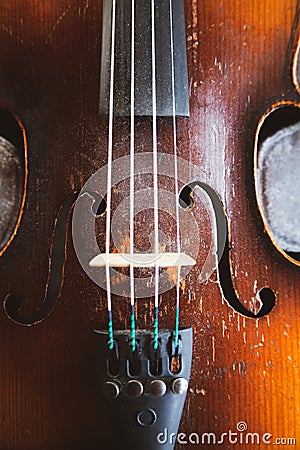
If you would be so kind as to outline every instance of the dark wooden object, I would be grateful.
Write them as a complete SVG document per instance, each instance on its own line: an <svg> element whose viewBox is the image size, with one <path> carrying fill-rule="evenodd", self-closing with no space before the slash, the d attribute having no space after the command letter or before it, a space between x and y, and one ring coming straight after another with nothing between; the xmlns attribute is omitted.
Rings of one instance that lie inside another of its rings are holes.
<svg viewBox="0 0 300 450"><path fill-rule="evenodd" d="M147 0L142 0L136 5L135 16L135 106L134 111L137 116L152 116L152 97L151 18L150 9L151 3ZM130 116L131 48L131 0L122 0L117 3L116 10L116 37L114 86L115 90L114 114ZM157 73L156 82L157 104L157 116L173 116L171 73L172 69L170 35L169 0L162 0L156 7L155 24L155 39L159 44L156 48L156 56ZM173 19L174 75L176 112L177 116L189 116L189 109L188 78L186 60L186 50L184 14L184 4L182 0L175 0L173 4ZM110 77L111 27L112 1L110 0L104 3L100 86L100 114L108 114Z"/></svg>
<svg viewBox="0 0 300 450"><path fill-rule="evenodd" d="M215 276L206 283L198 282L205 249L211 238L210 222L200 201L195 204L203 238L203 249L196 267L185 280L182 298L182 325L193 326L195 339L192 377L181 428L184 433L213 431L219 436L230 429L234 431L239 420L247 422L249 432L270 433L275 437L300 437L299 341L300 286L298 268L279 254L265 234L255 199L253 167L254 139L259 118L272 98L282 97L297 102L297 92L285 84L283 74L286 69L286 55L296 9L296 0L273 0L246 2L231 0L185 1L190 103L190 118L178 119L178 153L200 168L222 200L229 218L232 272L234 286L247 309L257 309L257 292L268 285L276 293L277 303L270 315L256 320L239 315L224 301ZM45 289L54 224L60 207L71 192L79 190L93 172L106 163L107 120L99 117L99 81L101 42L102 1L45 2L7 1L1 3L1 34L0 99L3 106L12 108L24 126L28 151L28 185L24 212L18 233L0 259L0 293L3 300L10 292L24 299L20 313L24 318L31 317L40 308ZM4 312L0 316L1 448L10 450L113 449L113 437L118 429L112 429L97 393L97 380L93 363L91 330L105 327L105 294L86 277L77 260L69 237L61 294L51 315L37 326L23 327L11 321ZM119 157L128 153L128 120L119 118L115 124L115 141ZM146 117L138 120L137 146L151 152L151 123ZM159 149L171 153L172 121L167 118L159 121ZM163 297L161 325L173 326L173 291ZM120 328L128 326L128 307L120 300L115 324ZM151 327L151 320L143 314L148 300L139 303L139 327ZM247 449L247 444L235 444L236 449ZM224 443L221 448L231 448L230 444ZM195 446L183 445L186 450Z"/></svg>

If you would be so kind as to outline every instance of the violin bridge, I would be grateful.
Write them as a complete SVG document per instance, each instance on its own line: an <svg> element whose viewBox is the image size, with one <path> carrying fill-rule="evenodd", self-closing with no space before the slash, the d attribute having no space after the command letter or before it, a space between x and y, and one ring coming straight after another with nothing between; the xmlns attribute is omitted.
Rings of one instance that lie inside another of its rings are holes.
<svg viewBox="0 0 300 450"><path fill-rule="evenodd" d="M96 256L89 262L89 267L105 267L107 264L111 267L128 267L132 264L135 267L153 267L157 265L160 267L172 267L191 266L196 264L196 261L185 253L178 253L166 252L157 254L153 253L149 253L145 254L141 253L136 253L132 254L126 253L108 253L110 254L103 253Z"/></svg>

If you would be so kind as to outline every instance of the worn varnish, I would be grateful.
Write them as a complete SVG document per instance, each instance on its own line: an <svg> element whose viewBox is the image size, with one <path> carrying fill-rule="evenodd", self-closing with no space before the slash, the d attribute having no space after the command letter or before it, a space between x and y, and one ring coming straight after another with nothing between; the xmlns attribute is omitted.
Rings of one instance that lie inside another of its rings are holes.
<svg viewBox="0 0 300 450"><path fill-rule="evenodd" d="M182 325L193 325L195 337L192 376L181 429L185 434L211 432L219 436L231 429L235 433L238 421L247 422L249 432L272 434L271 443L277 438L295 438L300 446L299 390L300 302L299 268L279 254L266 235L256 201L254 185L254 140L259 119L271 104L279 98L296 101L299 97L294 84L285 82L287 63L294 80L299 79L287 54L296 11L296 0L272 0L245 2L234 0L185 0L189 74L190 118L178 119L178 154L199 167L223 201L229 220L233 285L248 309L255 308L259 289L270 286L276 295L276 306L268 316L255 320L236 313L223 299L216 274L203 284L199 282L200 264L205 259L203 253L199 257L198 265L184 281L182 299ZM107 141L107 120L98 116L102 1L46 1L4 0L0 10L1 53L0 74L0 101L17 114L23 124L27 145L28 182L23 217L17 234L0 259L0 293L3 300L11 293L24 299L20 313L24 319L32 317L41 306L48 275L49 255L55 222L59 209L71 192L78 191L93 172L106 163ZM119 431L109 424L99 396L92 355L91 330L105 326L105 295L84 274L76 258L69 233L67 243L65 267L61 267L63 285L54 310L44 321L31 327L18 325L3 311L0 315L0 395L1 420L0 448L13 450L112 449L112 436ZM128 122L125 117L116 122L115 140L118 156L126 154L128 147ZM138 121L137 146L151 152L151 129L149 120L144 118ZM211 237L210 220L200 200L195 206L203 234L203 251L209 244ZM159 149L170 152L171 121L163 118L159 123ZM163 297L161 325L172 326L171 305L175 293L171 292ZM119 298L115 324L122 329L128 324L128 309ZM152 325L143 304L138 307L140 327ZM227 441L215 447L229 450L233 446ZM234 448L245 449L250 446L240 442ZM196 446L178 444L177 448L188 449Z"/></svg>

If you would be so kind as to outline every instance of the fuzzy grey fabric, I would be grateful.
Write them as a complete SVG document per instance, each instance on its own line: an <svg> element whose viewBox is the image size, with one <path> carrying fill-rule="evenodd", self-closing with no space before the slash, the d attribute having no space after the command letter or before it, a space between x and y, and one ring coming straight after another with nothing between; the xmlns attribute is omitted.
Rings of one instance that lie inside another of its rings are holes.
<svg viewBox="0 0 300 450"><path fill-rule="evenodd" d="M258 166L258 176L259 194L263 211L274 238L278 245L284 250L294 252L300 252L300 122L282 129L264 141L259 149Z"/></svg>
<svg viewBox="0 0 300 450"><path fill-rule="evenodd" d="M6 243L12 234L19 215L21 202L23 194L23 187L24 175L19 151L8 141L4 138L0 136L0 250Z"/></svg>

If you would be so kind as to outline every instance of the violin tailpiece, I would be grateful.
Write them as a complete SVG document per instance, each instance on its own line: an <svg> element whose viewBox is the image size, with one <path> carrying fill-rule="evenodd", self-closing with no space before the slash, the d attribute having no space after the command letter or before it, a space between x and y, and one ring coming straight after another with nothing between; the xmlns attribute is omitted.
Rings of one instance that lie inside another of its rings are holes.
<svg viewBox="0 0 300 450"><path fill-rule="evenodd" d="M130 331L115 331L115 345L113 350L108 350L108 332L95 330L94 334L96 363L99 383L99 390L104 398L113 423L118 425L120 431L119 440L116 444L126 448L154 450L163 448L169 450L174 448L176 438L188 387L192 357L192 327L179 330L179 346L174 346L174 332L170 330L161 330L158 337L159 346L157 351L153 351L153 335L151 331L139 329L136 333L136 351L132 352L130 344Z"/></svg>

